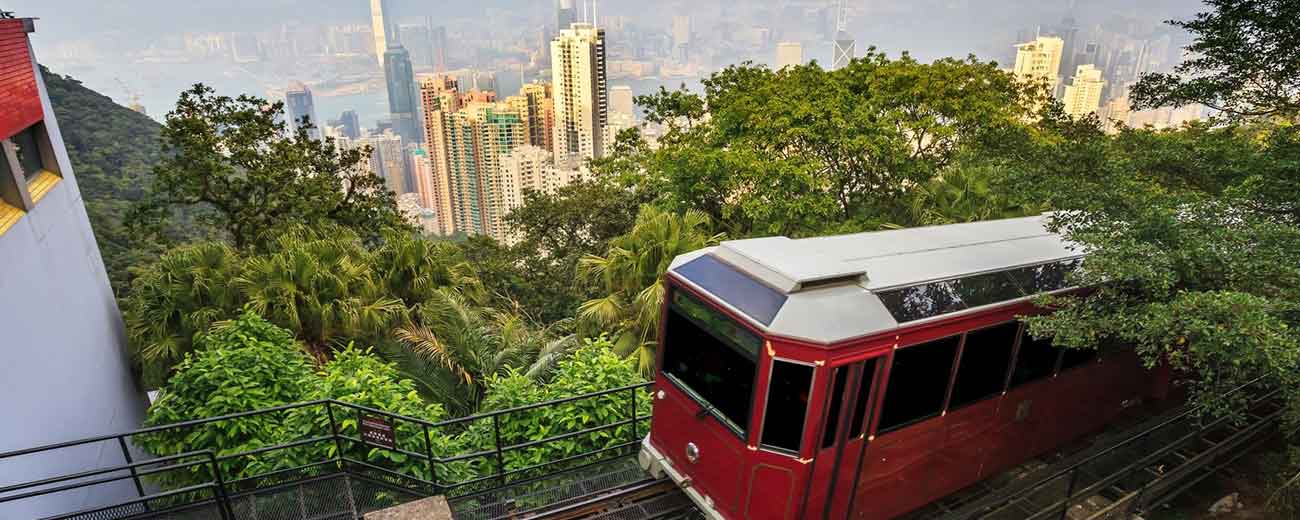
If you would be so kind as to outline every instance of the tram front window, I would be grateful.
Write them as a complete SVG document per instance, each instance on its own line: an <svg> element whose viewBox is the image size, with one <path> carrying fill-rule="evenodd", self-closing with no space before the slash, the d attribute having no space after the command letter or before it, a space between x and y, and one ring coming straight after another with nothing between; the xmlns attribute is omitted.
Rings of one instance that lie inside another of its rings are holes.
<svg viewBox="0 0 1300 520"><path fill-rule="evenodd" d="M668 310L663 344L664 352L662 372L675 383L688 391L704 407L719 417L736 433L743 434L750 418L750 406L758 353L763 340L727 316L687 293L676 289L672 294Z"/></svg>

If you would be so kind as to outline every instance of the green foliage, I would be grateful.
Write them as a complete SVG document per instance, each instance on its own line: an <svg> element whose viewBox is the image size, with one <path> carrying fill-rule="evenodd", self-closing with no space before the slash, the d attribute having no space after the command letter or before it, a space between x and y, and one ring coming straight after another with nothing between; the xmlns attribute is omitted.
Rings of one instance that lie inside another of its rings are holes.
<svg viewBox="0 0 1300 520"><path fill-rule="evenodd" d="M385 189L382 179L363 171L368 149L342 150L329 138L323 141L310 138L308 125L301 125L293 136L287 136L282 102L271 103L246 94L235 98L216 95L214 90L199 83L181 95L174 110L168 114L160 136L164 157L154 170L149 199L141 207L141 217L158 217L158 210L171 207L199 207L213 210L204 220L226 234L239 249L257 244L257 240L284 226L296 224L313 227L331 223L350 229L366 239L376 238L384 227L406 228L397 210L393 194Z"/></svg>
<svg viewBox="0 0 1300 520"><path fill-rule="evenodd" d="M664 297L663 275L676 256L716 244L722 240L723 234L712 234L710 218L702 212L691 210L682 215L666 212L651 206L643 206L631 231L611 241L609 250L605 256L588 255L580 260L579 271L603 286L605 296L586 301L579 307L579 317L599 330L615 333L614 348L619 355L636 357L642 374L650 374L654 368L659 313Z"/></svg>
<svg viewBox="0 0 1300 520"><path fill-rule="evenodd" d="M1178 65L1171 74L1157 73L1144 75L1130 93L1135 108L1151 108L1199 103L1224 112L1227 116L1237 118L1277 117L1292 118L1300 114L1300 71L1293 64L1300 63L1300 6L1293 2L1262 0L1205 0L1208 10L1198 14L1194 20L1169 22L1193 34L1196 41L1186 49L1189 58Z"/></svg>
<svg viewBox="0 0 1300 520"><path fill-rule="evenodd" d="M128 290L130 275L128 267L156 258L162 248L158 242L132 233L128 226L128 214L131 207L143 197L144 189L153 179L152 169L161 157L158 139L161 125L146 116L135 112L85 87L74 78L54 73L42 67L42 74L76 178L97 243L112 284L119 297ZM179 234L177 229L168 229L169 236Z"/></svg>
<svg viewBox="0 0 1300 520"><path fill-rule="evenodd" d="M219 326L196 340L198 350L187 354L161 392L159 400L149 408L144 426L149 427L250 411L301 401L309 392L313 377L309 361L288 332L269 323L251 312L246 312L236 320ZM259 415L209 423L200 427L160 431L136 437L133 441L153 455L165 456L207 449L219 456L243 452L281 442L290 435L285 424L272 415ZM158 481L170 487L206 482L212 477L206 466L194 466L186 470L158 473ZM237 478L262 472L270 461L241 457L221 462L221 470L226 478Z"/></svg>
<svg viewBox="0 0 1300 520"><path fill-rule="evenodd" d="M877 228L886 223L913 225L912 188L942 177L959 156L978 157L990 146L1001 146L1008 136L1020 136L1034 102L1033 93L988 62L946 59L923 65L905 54L893 60L873 50L840 70L826 71L814 64L773 71L748 64L729 67L705 79L705 96L665 91L638 100L648 108L647 119L672 123L656 150L632 146L628 148L639 168L623 180L656 197L655 203L672 210L692 209L703 212L731 235L812 235ZM697 114L700 106L708 106L708 119Z"/></svg>
<svg viewBox="0 0 1300 520"><path fill-rule="evenodd" d="M644 382L635 364L614 354L609 340L603 336L589 340L570 357L560 362L551 382L540 386L522 373L515 371L491 378L482 411L503 410L544 401L566 398ZM543 408L508 413L500 418L502 443L508 446L615 423L632 418L632 398L628 392L618 392L596 398L579 400ZM631 423L509 452L504 455L506 470L513 470L634 441ZM491 447L490 423L482 422L473 426L466 434L478 446ZM637 415L650 414L652 399L647 390L638 390ZM641 423L639 433L644 435L647 424Z"/></svg>

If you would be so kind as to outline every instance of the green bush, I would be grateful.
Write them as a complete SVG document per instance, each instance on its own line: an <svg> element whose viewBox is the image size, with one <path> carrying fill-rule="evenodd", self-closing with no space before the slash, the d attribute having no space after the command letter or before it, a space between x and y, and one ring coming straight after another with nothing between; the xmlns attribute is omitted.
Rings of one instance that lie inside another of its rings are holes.
<svg viewBox="0 0 1300 520"><path fill-rule="evenodd" d="M197 350L187 355L161 392L159 400L149 408L145 426L154 426L219 416L272 407L300 401L307 395L313 378L310 362L288 332L273 325L251 312L246 312L238 318L196 339ZM286 435L284 423L274 413L214 422L197 427L168 430L137 436L133 441L157 457L207 449L214 451L218 457L279 443ZM179 486L210 481L212 476L206 466L195 466L185 470L160 473L155 479L167 486ZM258 458L241 457L221 463L223 476L230 480L263 471L265 462Z"/></svg>
<svg viewBox="0 0 1300 520"><path fill-rule="evenodd" d="M488 385L483 411L501 410L551 400L561 399L644 382L634 361L616 355L608 338L603 336L588 342L570 357L561 361L549 383L540 386L518 372L492 378ZM594 398L577 400L558 405L504 414L500 419L502 446L510 446L614 423L631 418L631 398L628 392L619 392ZM532 447L509 451L503 456L506 470L514 470L617 445L634 440L631 423L615 428L600 430ZM492 447L493 441L490 421L479 421L466 432L466 445L485 450ZM648 391L638 390L637 415L648 415L652 406ZM638 434L645 434L644 423Z"/></svg>

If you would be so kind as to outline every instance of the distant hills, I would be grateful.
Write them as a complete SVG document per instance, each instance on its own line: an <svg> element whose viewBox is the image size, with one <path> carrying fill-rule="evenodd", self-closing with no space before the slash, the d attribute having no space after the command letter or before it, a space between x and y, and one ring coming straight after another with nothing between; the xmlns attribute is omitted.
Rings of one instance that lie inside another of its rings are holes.
<svg viewBox="0 0 1300 520"><path fill-rule="evenodd" d="M120 297L127 288L129 277L127 267L158 255L158 245L132 238L124 224L124 219L131 205L140 199L152 178L152 169L160 158L159 135L161 125L148 117L133 111L84 86L76 79L54 73L42 67L45 82L54 110L97 241L115 291Z"/></svg>

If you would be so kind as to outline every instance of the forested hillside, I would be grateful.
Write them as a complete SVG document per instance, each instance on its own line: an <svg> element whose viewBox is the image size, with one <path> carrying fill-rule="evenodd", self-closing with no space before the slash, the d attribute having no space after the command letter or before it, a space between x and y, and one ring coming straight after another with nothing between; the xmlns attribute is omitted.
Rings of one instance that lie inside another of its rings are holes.
<svg viewBox="0 0 1300 520"><path fill-rule="evenodd" d="M161 157L158 138L161 125L148 117L118 104L108 97L87 88L74 78L57 74L43 68L44 79L100 249L115 291L121 296L128 285L128 266L141 264L157 256L161 249L155 244L133 238L127 229L125 217L134 202L140 200L152 176L152 169Z"/></svg>

